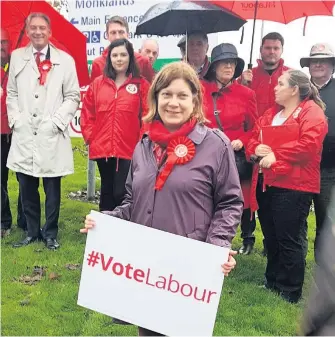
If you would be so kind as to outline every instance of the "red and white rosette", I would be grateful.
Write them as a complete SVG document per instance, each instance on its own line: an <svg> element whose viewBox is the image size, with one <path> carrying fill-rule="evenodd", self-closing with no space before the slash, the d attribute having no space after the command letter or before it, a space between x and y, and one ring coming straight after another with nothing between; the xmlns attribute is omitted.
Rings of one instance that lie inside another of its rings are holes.
<svg viewBox="0 0 335 337"><path fill-rule="evenodd" d="M40 74L40 85L44 85L46 82L47 75L49 71L50 71L52 67L52 62L51 64L50 60L45 60L41 62L38 67Z"/></svg>
<svg viewBox="0 0 335 337"><path fill-rule="evenodd" d="M158 176L156 180L155 189L160 191L163 187L174 166L177 165L183 165L192 160L195 154L195 146L193 142L189 138L185 136L180 136L171 140L168 145L167 150L167 155L168 155L167 159L166 164L163 169Z"/></svg>

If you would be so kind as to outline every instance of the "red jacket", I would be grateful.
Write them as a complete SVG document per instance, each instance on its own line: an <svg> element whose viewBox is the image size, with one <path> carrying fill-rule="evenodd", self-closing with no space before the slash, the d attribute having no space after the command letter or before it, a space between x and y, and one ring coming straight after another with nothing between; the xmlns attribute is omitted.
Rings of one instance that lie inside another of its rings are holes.
<svg viewBox="0 0 335 337"><path fill-rule="evenodd" d="M149 60L149 59L136 52L135 51L135 56L141 75L145 78L151 83L153 79L155 74L152 65ZM102 54L102 55L98 57L94 60L92 64L91 77L91 81L92 83L94 79L103 74L105 65L106 63L106 58L108 53L108 49L106 48Z"/></svg>
<svg viewBox="0 0 335 337"><path fill-rule="evenodd" d="M256 103L255 93L250 89L234 81L231 85L225 88L221 96L217 100L217 108L220 112L219 116L224 132L231 141L240 139L245 147L246 147L252 134L252 130L258 117ZM214 107L211 93L219 91L215 82L209 82L201 81L204 89L204 110L206 117L210 122L208 126L212 128L219 128L214 114ZM244 208L249 208L250 182L243 182L242 187L244 199Z"/></svg>
<svg viewBox="0 0 335 337"><path fill-rule="evenodd" d="M3 93L1 97L1 134L9 134L11 133L11 129L10 129L8 124L7 109L6 102L7 92L6 87L7 89L8 75L8 69L6 73L2 67L1 66L1 85L3 92Z"/></svg>
<svg viewBox="0 0 335 337"><path fill-rule="evenodd" d="M264 69L262 60L257 60L259 66L252 69L253 79L249 87L254 90L256 94L258 113L259 116L262 116L266 110L276 105L274 89L278 82L278 78L282 75L282 73L290 69L284 65L284 61L285 60L281 59L278 68L273 72L270 77L269 73Z"/></svg>
<svg viewBox="0 0 335 337"><path fill-rule="evenodd" d="M314 193L320 193L320 165L323 141L328 131L327 121L324 112L313 100L309 100L302 106L302 110L297 115L294 113L287 119L283 125L290 124L298 124L297 141L288 142L273 150L276 160L270 169L262 169L264 180L264 188L270 186ZM260 131L263 126L270 126L274 117L277 113L278 109L274 107L265 112L263 116L258 119L247 147L247 156L249 157L254 154L256 148L260 143ZM251 209L255 211L258 207L256 197L256 189L258 178L259 166L255 165L253 173L251 195Z"/></svg>
<svg viewBox="0 0 335 337"><path fill-rule="evenodd" d="M103 76L99 76L90 85L84 99L81 114L80 124L82 133L85 141L89 146L89 158L93 159L113 157L127 159L131 159L136 145L139 140L141 131L140 120L140 108L142 108L142 117L147 113L147 95L149 88L149 83L143 78L133 78L129 77L123 85L117 89L114 81Z"/></svg>

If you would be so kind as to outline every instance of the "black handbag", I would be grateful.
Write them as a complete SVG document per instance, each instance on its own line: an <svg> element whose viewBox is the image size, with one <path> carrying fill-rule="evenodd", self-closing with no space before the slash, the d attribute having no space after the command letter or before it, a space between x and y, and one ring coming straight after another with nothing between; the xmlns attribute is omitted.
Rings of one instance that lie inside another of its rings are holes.
<svg viewBox="0 0 335 337"><path fill-rule="evenodd" d="M253 164L247 161L244 148L242 148L242 149L238 151L234 151L235 156L235 160L239 175L240 181L250 180L252 176ZM214 108L214 115L219 129L223 132L224 132L222 124L220 120L219 115L220 111L217 110L217 98L223 93L220 91L218 92L213 92L212 95L213 102Z"/></svg>

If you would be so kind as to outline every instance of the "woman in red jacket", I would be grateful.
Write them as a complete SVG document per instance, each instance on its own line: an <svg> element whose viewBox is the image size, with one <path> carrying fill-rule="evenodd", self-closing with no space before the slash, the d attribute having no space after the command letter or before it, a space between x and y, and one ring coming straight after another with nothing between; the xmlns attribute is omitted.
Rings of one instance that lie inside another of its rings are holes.
<svg viewBox="0 0 335 337"><path fill-rule="evenodd" d="M307 247L307 219L314 192L319 194L320 186L320 163L323 141L328 129L324 111L325 107L316 88L310 81L306 74L298 70L289 70L281 76L275 89L276 102L284 108L280 111L275 108L270 109L258 120L247 148L247 155L260 161L254 168L252 186L252 197L251 201L252 211L257 209L267 249L267 265L265 275L265 287L279 293L287 301L295 303L300 299L304 280L306 247Z"/></svg>
<svg viewBox="0 0 335 337"><path fill-rule="evenodd" d="M140 137L142 115L147 111L146 104L149 83L141 77L135 59L133 45L126 39L112 41L109 47L104 75L97 77L91 84L85 96L81 113L81 130L86 143L89 147L89 159L96 160L100 172L101 180L100 211L111 210L122 203L125 193L125 183L134 149Z"/></svg>
<svg viewBox="0 0 335 337"><path fill-rule="evenodd" d="M240 84L235 81L242 73L244 66L244 61L238 57L237 50L233 44L224 43L215 47L212 52L211 58L212 62L205 78L208 82L203 81L204 95L204 111L209 122L208 126L212 128L218 128L225 132L225 133L231 141L235 153L235 157L241 155L245 160L244 148L247 144L251 136L251 131L257 118L256 96L252 90ZM251 181L251 164L247 164L250 173L245 177L240 174L240 178L244 201L244 209L241 222L241 236L243 240L243 245L239 252L246 255L250 254L253 248L255 240L254 232L256 225L254 214L251 214L249 201Z"/></svg>

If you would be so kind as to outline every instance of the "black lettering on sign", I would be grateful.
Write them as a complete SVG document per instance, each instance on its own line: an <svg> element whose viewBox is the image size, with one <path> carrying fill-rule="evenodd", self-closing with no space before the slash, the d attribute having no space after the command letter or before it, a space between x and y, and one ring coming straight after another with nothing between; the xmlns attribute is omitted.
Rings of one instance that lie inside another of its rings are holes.
<svg viewBox="0 0 335 337"><path fill-rule="evenodd" d="M81 25L100 25L101 23L101 22L100 18L94 17L96 16L91 17L85 16L87 17L82 17L81 20Z"/></svg>
<svg viewBox="0 0 335 337"><path fill-rule="evenodd" d="M136 0L76 0L75 7L76 9L87 8L111 7L122 6L129 6L134 5L135 1Z"/></svg>

